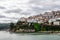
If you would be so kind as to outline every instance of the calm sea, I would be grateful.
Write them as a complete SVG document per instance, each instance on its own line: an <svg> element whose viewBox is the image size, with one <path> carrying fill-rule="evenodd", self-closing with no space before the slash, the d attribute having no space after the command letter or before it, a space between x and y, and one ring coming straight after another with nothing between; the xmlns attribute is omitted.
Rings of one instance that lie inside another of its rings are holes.
<svg viewBox="0 0 60 40"><path fill-rule="evenodd" d="M34 33L11 33L4 31L0 31L0 40L60 40L60 34L46 34Z"/></svg>

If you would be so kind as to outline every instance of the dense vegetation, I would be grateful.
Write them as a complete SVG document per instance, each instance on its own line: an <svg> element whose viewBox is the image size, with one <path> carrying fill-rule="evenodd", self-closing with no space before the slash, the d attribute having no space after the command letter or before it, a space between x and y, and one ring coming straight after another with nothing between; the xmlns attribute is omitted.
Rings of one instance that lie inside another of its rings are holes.
<svg viewBox="0 0 60 40"><path fill-rule="evenodd" d="M18 21L16 24L12 23L10 23L10 30L14 30L15 31L21 29L27 29L25 30L30 29L34 29L36 31L34 32L43 31L60 31L60 26L58 25L59 26L55 25L46 25L35 23L30 23Z"/></svg>

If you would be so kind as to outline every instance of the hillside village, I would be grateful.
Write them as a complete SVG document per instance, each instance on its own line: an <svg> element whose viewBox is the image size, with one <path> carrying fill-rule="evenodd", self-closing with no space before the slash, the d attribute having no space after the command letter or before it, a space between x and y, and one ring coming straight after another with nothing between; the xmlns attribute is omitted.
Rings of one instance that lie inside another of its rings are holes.
<svg viewBox="0 0 60 40"><path fill-rule="evenodd" d="M47 31L51 32L55 31L59 32L60 30L60 11L53 11L49 12L45 12L44 14L36 15L28 17L29 18L22 17L18 20L16 24L12 23L10 23L10 31L17 32L37 32L41 31L39 32L43 31L41 32L46 31L47 33Z"/></svg>
<svg viewBox="0 0 60 40"><path fill-rule="evenodd" d="M43 14L38 15L27 17L29 18L23 18L25 17L20 18L19 22L20 21L31 22L44 23L49 22L50 25L52 22L56 25L60 25L60 22L57 20L60 20L60 10L57 11L46 12Z"/></svg>

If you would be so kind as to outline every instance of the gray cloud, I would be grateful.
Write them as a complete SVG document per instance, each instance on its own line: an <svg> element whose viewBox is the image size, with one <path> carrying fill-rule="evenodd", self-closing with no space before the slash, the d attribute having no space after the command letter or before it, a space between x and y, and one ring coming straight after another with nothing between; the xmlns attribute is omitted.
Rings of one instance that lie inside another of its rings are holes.
<svg viewBox="0 0 60 40"><path fill-rule="evenodd" d="M13 9L5 11L5 13L19 13L23 10L19 9Z"/></svg>
<svg viewBox="0 0 60 40"><path fill-rule="evenodd" d="M0 5L0 9L7 9L5 7L1 6Z"/></svg>
<svg viewBox="0 0 60 40"><path fill-rule="evenodd" d="M1 15L0 14L0 18L5 18L5 16Z"/></svg>
<svg viewBox="0 0 60 40"><path fill-rule="evenodd" d="M60 0L32 0L29 3L34 5L31 6L31 8L33 12L38 13L38 14L45 11L48 11L48 10L55 10L56 9L59 10L60 9L60 5L58 3L55 2L59 2ZM41 6L41 7L38 6ZM41 8L42 7L42 8Z"/></svg>
<svg viewBox="0 0 60 40"><path fill-rule="evenodd" d="M17 20L19 18L13 17L7 17L3 15L0 15L0 18L4 18L13 19Z"/></svg>
<svg viewBox="0 0 60 40"><path fill-rule="evenodd" d="M32 10L30 9L29 9L25 11L20 13L20 15L27 15L25 16L30 15L32 14Z"/></svg>
<svg viewBox="0 0 60 40"><path fill-rule="evenodd" d="M17 20L19 18L11 17L7 17L5 18L13 19Z"/></svg>
<svg viewBox="0 0 60 40"><path fill-rule="evenodd" d="M25 16L24 17L30 16L30 15L40 14L41 12L48 11L48 10L55 10L56 8L57 10L60 9L60 3L59 2L60 2L60 0L30 0L28 3L25 3L23 2L23 3L21 2L21 3L17 4L18 3L18 0L17 0L17 3L16 0L7 1L7 0L0 0L0 1L3 1L3 2L1 2L3 6L0 6L0 10L2 13L6 13L4 15L0 15L0 18L7 18L7 19L12 19L8 21L11 21L13 18L15 20L19 19L19 17ZM5 9L4 11L2 12L2 9ZM3 3L5 1L6 3ZM11 16L9 16L9 13ZM14 15L17 14L17 16ZM14 6L16 6L15 8ZM7 21L4 19L5 21ZM6 5L3 5L6 4ZM15 13L15 14L12 13ZM13 2L11 3L11 2ZM7 7L5 8L5 7ZM9 2L10 2L10 3ZM16 3L15 2L16 2ZM12 3L13 3L13 4ZM4 7L5 6L5 7ZM7 9L6 9L7 8ZM11 14L10 13L11 13ZM8 15L7 14L8 14ZM5 16L4 16L5 15Z"/></svg>
<svg viewBox="0 0 60 40"><path fill-rule="evenodd" d="M42 0L31 0L30 3L38 3Z"/></svg>
<svg viewBox="0 0 60 40"><path fill-rule="evenodd" d="M15 13L21 15L26 15L26 16L31 14L31 10L29 9L25 11L24 11L21 9L20 9L16 8L18 9L6 10L5 13Z"/></svg>
<svg viewBox="0 0 60 40"><path fill-rule="evenodd" d="M50 8L54 9L55 8L59 8L60 10L60 5L54 5Z"/></svg>
<svg viewBox="0 0 60 40"><path fill-rule="evenodd" d="M5 0L0 0L0 1L4 1Z"/></svg>
<svg viewBox="0 0 60 40"><path fill-rule="evenodd" d="M26 16L31 14L32 13L24 12L19 14L22 15L26 15Z"/></svg>

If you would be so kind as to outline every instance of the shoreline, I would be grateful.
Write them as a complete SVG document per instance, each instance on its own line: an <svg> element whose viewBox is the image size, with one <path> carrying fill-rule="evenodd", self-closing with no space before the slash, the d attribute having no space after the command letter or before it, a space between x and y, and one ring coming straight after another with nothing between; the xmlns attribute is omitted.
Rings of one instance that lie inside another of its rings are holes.
<svg viewBox="0 0 60 40"><path fill-rule="evenodd" d="M29 34L34 35L45 35L56 34L60 35L60 30L59 32L57 31L54 32L50 31L46 32L48 31L44 31L34 32L14 32L10 31L6 31L4 32L8 32L12 34L27 34L31 35Z"/></svg>
<svg viewBox="0 0 60 40"><path fill-rule="evenodd" d="M49 34L60 34L60 31L45 31L33 32L15 32L9 31L12 33L38 33Z"/></svg>
<svg viewBox="0 0 60 40"><path fill-rule="evenodd" d="M60 35L60 31L59 33L55 32L54 33L46 32L10 32L10 33L14 34L12 33L16 34L20 34L25 35L25 34L28 35L52 35L50 34L54 35L58 35L56 34Z"/></svg>

